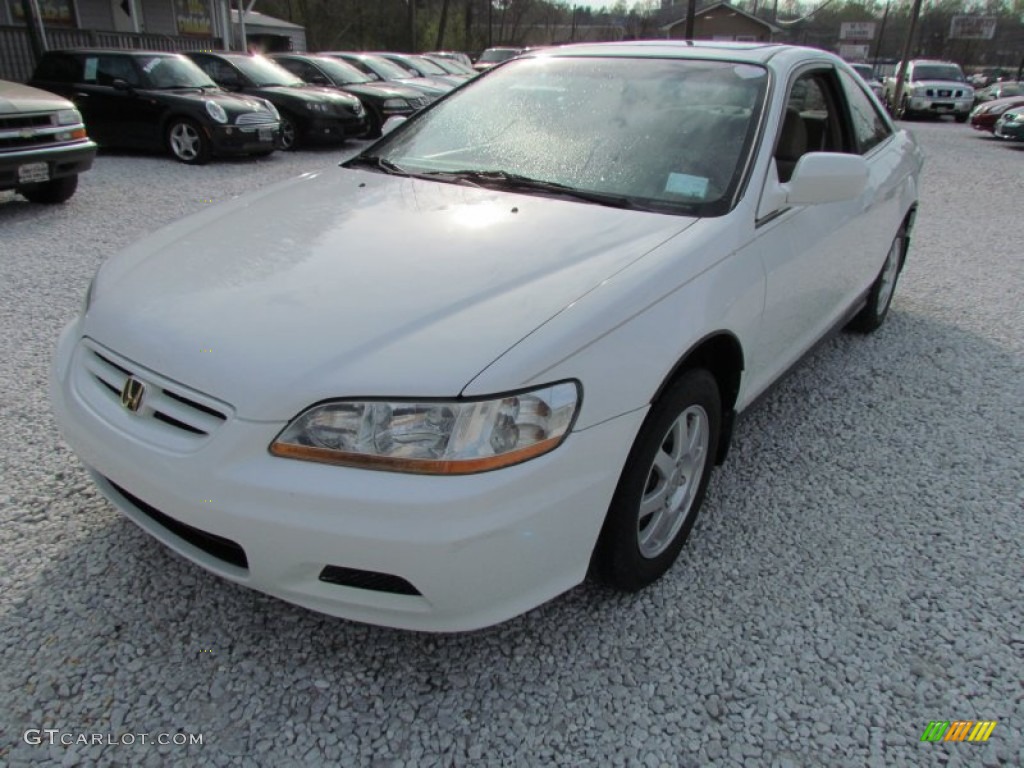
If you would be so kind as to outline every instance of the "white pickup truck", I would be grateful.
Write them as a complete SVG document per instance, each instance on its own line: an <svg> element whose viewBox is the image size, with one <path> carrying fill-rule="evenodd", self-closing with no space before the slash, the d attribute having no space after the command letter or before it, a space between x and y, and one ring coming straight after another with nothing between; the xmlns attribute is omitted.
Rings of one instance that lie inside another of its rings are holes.
<svg viewBox="0 0 1024 768"><path fill-rule="evenodd" d="M896 100L896 87L900 64L896 69L893 76L886 78L884 85L884 102L894 116L900 119L910 119L916 116L953 114L957 122L966 122L973 104L974 94L973 88L968 84L960 66L953 62L919 59L907 63L902 93L897 105Z"/></svg>

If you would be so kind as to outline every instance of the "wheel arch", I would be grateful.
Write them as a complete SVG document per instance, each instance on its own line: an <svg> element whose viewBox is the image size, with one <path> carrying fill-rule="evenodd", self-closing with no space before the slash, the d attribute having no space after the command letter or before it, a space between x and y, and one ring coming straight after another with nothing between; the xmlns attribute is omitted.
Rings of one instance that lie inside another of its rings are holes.
<svg viewBox="0 0 1024 768"><path fill-rule="evenodd" d="M656 402L669 387L686 371L697 368L704 368L714 377L718 385L722 403L722 431L715 459L716 464L723 463L728 452L736 416L735 407L745 364L742 344L732 332L721 330L709 334L698 341L677 361L651 398L652 403Z"/></svg>

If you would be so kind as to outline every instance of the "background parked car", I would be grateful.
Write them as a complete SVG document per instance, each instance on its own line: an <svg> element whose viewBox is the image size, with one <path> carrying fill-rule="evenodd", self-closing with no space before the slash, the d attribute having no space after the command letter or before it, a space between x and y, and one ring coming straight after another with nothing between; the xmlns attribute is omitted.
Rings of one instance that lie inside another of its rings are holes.
<svg viewBox="0 0 1024 768"><path fill-rule="evenodd" d="M273 103L280 114L280 132L278 144L281 149L289 150L307 143L339 143L350 137L363 136L367 129L366 114L361 102L357 97L333 89L309 85L273 61L258 55L238 53L189 52L188 56L194 61L215 81L228 90L261 97Z"/></svg>
<svg viewBox="0 0 1024 768"><path fill-rule="evenodd" d="M468 54L462 52L452 51L433 51L423 55L427 55L433 58L440 58L457 62L467 68L472 70L472 60Z"/></svg>
<svg viewBox="0 0 1024 768"><path fill-rule="evenodd" d="M54 94L24 85L0 80L0 190L14 190L32 202L53 204L65 202L77 189L78 175L91 167L96 153L96 144L88 139L81 115L70 101Z"/></svg>
<svg viewBox="0 0 1024 768"><path fill-rule="evenodd" d="M276 110L266 100L239 96L224 91L190 60L178 54L153 51L78 49L44 53L29 84L63 95L72 100L82 114L90 136L102 147L120 147L142 149L166 149L179 161L190 164L206 163L212 155L252 154L265 155L274 151L279 122Z"/></svg>
<svg viewBox="0 0 1024 768"><path fill-rule="evenodd" d="M865 81L873 92L881 101L884 97L883 91L884 87L882 81L876 75L872 66L867 64L859 63L851 63L850 65Z"/></svg>
<svg viewBox="0 0 1024 768"><path fill-rule="evenodd" d="M981 103L1008 97L1024 95L1024 81L1000 81L985 87L975 93L975 105Z"/></svg>
<svg viewBox="0 0 1024 768"><path fill-rule="evenodd" d="M427 95L433 100L453 89L450 84L428 78L419 77L395 63L378 55L369 53L330 51L319 54L328 56L346 61L359 70L376 81L395 82L415 87Z"/></svg>
<svg viewBox="0 0 1024 768"><path fill-rule="evenodd" d="M1024 95L1008 97L984 102L973 109L970 116L970 123L973 128L991 133L993 132L997 121L1007 110L1013 109L1024 105Z"/></svg>
<svg viewBox="0 0 1024 768"><path fill-rule="evenodd" d="M483 71L519 55L525 49L513 47L493 47L485 50L474 64L474 68L479 71Z"/></svg>
<svg viewBox="0 0 1024 768"><path fill-rule="evenodd" d="M273 54L269 57L296 76L311 84L336 88L360 99L366 112L368 129L366 133L367 137L378 137L384 121L393 116L407 116L430 103L431 99L416 88L395 82L372 81L369 77L345 61L325 56L286 53L288 54Z"/></svg>
<svg viewBox="0 0 1024 768"><path fill-rule="evenodd" d="M467 65L458 60L443 57L432 54L423 54L423 57L435 63L447 72L456 75L465 75L470 78L474 77L478 73L471 65Z"/></svg>
<svg viewBox="0 0 1024 768"><path fill-rule="evenodd" d="M415 75L448 84L454 88L468 80L469 76L465 74L452 74L438 64L425 57L411 54L391 53L383 52L379 55L414 73Z"/></svg>
<svg viewBox="0 0 1024 768"><path fill-rule="evenodd" d="M1024 106L1020 106L1009 110L1003 113L996 123L994 130L994 135L1002 139L1017 141L1024 141Z"/></svg>

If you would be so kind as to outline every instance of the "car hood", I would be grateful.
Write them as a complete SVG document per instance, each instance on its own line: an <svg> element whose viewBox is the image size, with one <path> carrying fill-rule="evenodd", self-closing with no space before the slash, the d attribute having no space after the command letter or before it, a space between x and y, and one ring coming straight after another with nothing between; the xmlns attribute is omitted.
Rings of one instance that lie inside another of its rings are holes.
<svg viewBox="0 0 1024 768"><path fill-rule="evenodd" d="M34 112L70 109L75 106L67 100L57 95L43 90L11 82L0 82L0 114L11 114L21 112Z"/></svg>
<svg viewBox="0 0 1024 768"><path fill-rule="evenodd" d="M694 222L692 218L623 210L564 200L502 192L332 167L215 207L145 238L103 266L94 285L92 306L83 321L83 333L143 366L233 406L243 419L282 421L320 400L347 396L448 397L457 395L476 374L547 320Z"/></svg>
<svg viewBox="0 0 1024 768"><path fill-rule="evenodd" d="M346 84L337 87L346 92L371 98L387 99L388 98L417 99L423 96L423 92L418 89L392 82L384 82L380 83L368 83Z"/></svg>
<svg viewBox="0 0 1024 768"><path fill-rule="evenodd" d="M295 103L300 102L321 103L325 102L338 103L343 103L350 106L359 100L351 95L330 87L318 86L263 86L254 88L247 88L246 93L256 94L274 103Z"/></svg>

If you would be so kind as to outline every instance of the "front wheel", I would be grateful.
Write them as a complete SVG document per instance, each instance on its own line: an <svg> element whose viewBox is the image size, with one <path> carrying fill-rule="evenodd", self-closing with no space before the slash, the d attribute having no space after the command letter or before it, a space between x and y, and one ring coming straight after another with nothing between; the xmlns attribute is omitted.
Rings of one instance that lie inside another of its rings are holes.
<svg viewBox="0 0 1024 768"><path fill-rule="evenodd" d="M289 151L296 148L298 141L298 129L295 120L290 116L282 112L280 116L280 124L277 142L278 148L284 151Z"/></svg>
<svg viewBox="0 0 1024 768"><path fill-rule="evenodd" d="M199 165L207 163L210 159L211 151L210 141L199 125L190 119L182 118L177 118L172 120L167 129L167 146L174 158L185 164Z"/></svg>
<svg viewBox="0 0 1024 768"><path fill-rule="evenodd" d="M853 331L861 333L871 333L881 326L887 315L894 293L897 280L902 266L905 244L905 236L902 231L894 238L881 271L873 284L864 307L849 323L848 328Z"/></svg>
<svg viewBox="0 0 1024 768"><path fill-rule="evenodd" d="M669 569L676 559L696 520L713 466L721 431L721 399L716 380L707 370L693 369L686 372L670 386L650 410L631 450L614 495L595 552L595 573L604 582L623 591L636 591L655 581Z"/></svg>
<svg viewBox="0 0 1024 768"><path fill-rule="evenodd" d="M72 175L43 182L20 187L15 190L31 202L43 204L60 204L69 199L77 189L78 181L78 175Z"/></svg>

